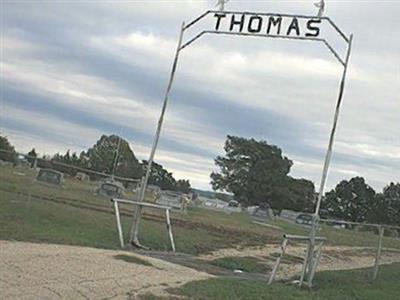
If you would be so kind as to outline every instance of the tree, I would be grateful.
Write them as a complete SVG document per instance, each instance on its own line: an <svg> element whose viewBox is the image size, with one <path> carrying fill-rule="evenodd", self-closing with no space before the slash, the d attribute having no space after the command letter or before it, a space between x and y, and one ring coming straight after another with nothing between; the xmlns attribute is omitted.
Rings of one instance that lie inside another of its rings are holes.
<svg viewBox="0 0 400 300"><path fill-rule="evenodd" d="M89 158L85 164L92 169L101 172L129 178L141 178L143 174L143 169L130 147L129 143L125 140L115 135L105 136L107 135L102 135L101 137L92 148L89 148L86 154L80 154L80 157L86 160L85 156ZM119 152L118 149L118 144L119 146Z"/></svg>
<svg viewBox="0 0 400 300"><path fill-rule="evenodd" d="M394 225L400 225L400 183L396 183L396 184L392 182L387 186L383 189L383 194L385 205L386 205L387 217L386 223L388 223Z"/></svg>
<svg viewBox="0 0 400 300"><path fill-rule="evenodd" d="M367 215L367 219L368 223L379 224L388 224L388 200L387 202L383 193L377 193L369 208L369 211Z"/></svg>
<svg viewBox="0 0 400 300"><path fill-rule="evenodd" d="M306 212L307 211L313 211L315 202L315 190L314 183L308 180L304 179L298 179L288 176L278 185L273 186L271 197L269 201L270 206L279 211L283 209L290 209L290 210Z"/></svg>
<svg viewBox="0 0 400 300"><path fill-rule="evenodd" d="M17 154L14 147L11 144L6 136L1 136L0 134L0 159L2 160L11 162L15 163L17 158Z"/></svg>
<svg viewBox="0 0 400 300"><path fill-rule="evenodd" d="M336 187L325 195L324 207L326 208L331 215L337 218L355 222L365 222L370 214L370 209L374 207L375 199L375 191L366 183L364 178L360 177L354 177L348 181L346 180L341 181Z"/></svg>
<svg viewBox="0 0 400 300"><path fill-rule="evenodd" d="M273 207L276 203L276 196L282 192L282 187L285 183L292 164L291 160L283 156L280 148L274 145L270 145L265 141L257 141L253 138L249 139L228 135L226 140L224 149L226 153L225 156L218 156L215 160L215 164L220 168L220 172L213 172L211 175L211 183L214 190L220 190L229 192L234 194L236 200L240 201L243 205L256 205L265 202L269 202Z"/></svg>
<svg viewBox="0 0 400 300"><path fill-rule="evenodd" d="M176 190L176 181L171 172L169 172L161 165L153 161L152 165L150 175L148 182L150 184L159 186L161 189L166 190ZM144 169L146 169L148 164L147 160L143 160L142 164L143 164Z"/></svg>
<svg viewBox="0 0 400 300"><path fill-rule="evenodd" d="M191 189L191 186L189 180L180 179L176 181L176 190L186 194L190 193Z"/></svg>

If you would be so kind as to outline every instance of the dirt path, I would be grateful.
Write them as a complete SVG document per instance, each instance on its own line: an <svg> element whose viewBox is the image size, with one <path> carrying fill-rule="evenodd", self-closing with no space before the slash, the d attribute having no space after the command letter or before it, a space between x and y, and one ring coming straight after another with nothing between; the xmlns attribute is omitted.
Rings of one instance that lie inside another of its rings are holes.
<svg viewBox="0 0 400 300"><path fill-rule="evenodd" d="M179 286L189 281L209 278L211 275L165 261L127 252L61 245L45 244L37 244L21 242L0 241L0 299L105 299L126 299L130 296L134 300L136 295L149 292L161 296L166 288ZM125 261L131 257L144 260L138 263ZM152 265L143 265L143 261L151 264ZM117 259L119 257L126 260Z"/></svg>
<svg viewBox="0 0 400 300"><path fill-rule="evenodd" d="M373 267L375 258L375 249L366 247L331 246L324 246L320 262L318 266L318 271L329 270L342 270ZM252 247L241 249L222 249L207 255L200 256L199 258L205 260L212 260L217 258L237 256L241 257L248 256L254 257L267 264L272 267L274 260L272 258L280 252L279 245L268 245L261 247ZM282 263L277 274L277 279L286 279L300 274L302 266L302 260L305 255L305 246L295 245L290 245L286 252L290 259L290 263ZM400 262L400 249L389 249L383 248L381 256L381 264L390 264L396 262Z"/></svg>
<svg viewBox="0 0 400 300"><path fill-rule="evenodd" d="M159 295L166 295L165 290L170 287L177 287L190 281L206 279L212 277L209 273L221 276L239 276L244 278L265 280L269 274L234 274L232 270L219 269L206 262L217 258L236 256L249 256L257 258L263 263L273 266L275 256L280 249L275 245L237 249L224 249L198 257L182 254L174 254L162 252L145 252L141 254L124 251L107 250L72 246L4 241L0 241L0 299L121 299L136 299L137 295L148 293ZM318 270L339 270L372 267L374 260L374 249L362 247L325 246ZM304 255L305 248L297 245L288 247L288 260L282 263L278 273L277 279L286 279L299 274L301 270L301 259ZM400 262L400 250L392 249L385 249L382 253L382 264Z"/></svg>

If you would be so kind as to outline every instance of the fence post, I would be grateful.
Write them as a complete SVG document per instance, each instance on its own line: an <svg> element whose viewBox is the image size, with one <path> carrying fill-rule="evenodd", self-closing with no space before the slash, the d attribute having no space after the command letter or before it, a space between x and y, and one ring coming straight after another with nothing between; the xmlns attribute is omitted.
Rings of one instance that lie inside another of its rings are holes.
<svg viewBox="0 0 400 300"><path fill-rule="evenodd" d="M383 226L379 226L379 237L376 254L375 261L374 269L373 272L372 281L374 281L377 279L379 268L379 263L381 255L382 243L384 232L384 228Z"/></svg>
<svg viewBox="0 0 400 300"><path fill-rule="evenodd" d="M167 228L171 244L172 251L175 252L175 245L172 230L171 226L170 217L169 209L166 209L166 218Z"/></svg>
<svg viewBox="0 0 400 300"><path fill-rule="evenodd" d="M271 284L275 278L276 274L277 271L281 260L285 252L288 241L287 237L286 239L285 237L281 246L281 253L279 257L277 259L268 282L268 284Z"/></svg>
<svg viewBox="0 0 400 300"><path fill-rule="evenodd" d="M121 224L120 215L119 209L118 202L114 200L115 215L116 215L117 228L119 236L120 243L122 250L124 247L124 242L122 228Z"/></svg>

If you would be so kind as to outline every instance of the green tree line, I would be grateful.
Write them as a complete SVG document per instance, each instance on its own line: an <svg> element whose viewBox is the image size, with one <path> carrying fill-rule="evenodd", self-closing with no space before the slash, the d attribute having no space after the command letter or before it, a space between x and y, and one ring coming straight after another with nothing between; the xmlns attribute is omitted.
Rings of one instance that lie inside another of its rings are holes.
<svg viewBox="0 0 400 300"><path fill-rule="evenodd" d="M213 190L224 191L233 194L235 199L245 205L269 205L275 210L289 209L299 211L313 212L317 195L313 183L306 179L293 178L289 174L294 161L283 155L282 151L277 145L271 145L264 141L228 135L224 146L225 156L216 156L215 163L219 170L210 174ZM391 183L386 186L381 193L376 193L373 188L368 185L363 177L356 177L349 180L343 180L333 189L325 194L323 205L331 217L348 221L392 224L400 225L400 183Z"/></svg>
<svg viewBox="0 0 400 300"><path fill-rule="evenodd" d="M82 151L78 154L75 152L71 153L69 149L63 154L57 153L50 157L46 157L38 158L34 148L28 153L27 158L31 165L37 157L37 166L43 168L51 168L70 175L75 176L78 170L77 167L116 176L125 178L138 179L142 178L147 167L147 161L144 160L140 162L136 157L128 142L122 138L116 135L102 135L96 143L86 151ZM161 189L179 191L186 193L190 192L191 186L189 180L182 179L176 180L172 173L167 170L160 164L153 162L149 180L149 184L153 184L158 185ZM6 151L0 151L0 159L12 162L16 162L17 154L14 148L5 136L0 136L0 148ZM101 175L88 172L88 175L94 180L101 178Z"/></svg>

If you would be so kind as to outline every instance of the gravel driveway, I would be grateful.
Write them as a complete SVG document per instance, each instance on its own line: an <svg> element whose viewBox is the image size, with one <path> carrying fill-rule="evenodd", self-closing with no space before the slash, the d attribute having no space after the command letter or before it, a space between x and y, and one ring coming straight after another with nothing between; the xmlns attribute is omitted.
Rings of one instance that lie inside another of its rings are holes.
<svg viewBox="0 0 400 300"><path fill-rule="evenodd" d="M211 275L178 265L128 252L98 249L72 246L6 241L0 241L0 299L128 299L134 299L137 295L150 292L160 296L166 288L179 286L189 281L209 278ZM126 258L127 256L142 259L153 266L147 266L140 263L135 263L117 259L118 255Z"/></svg>

